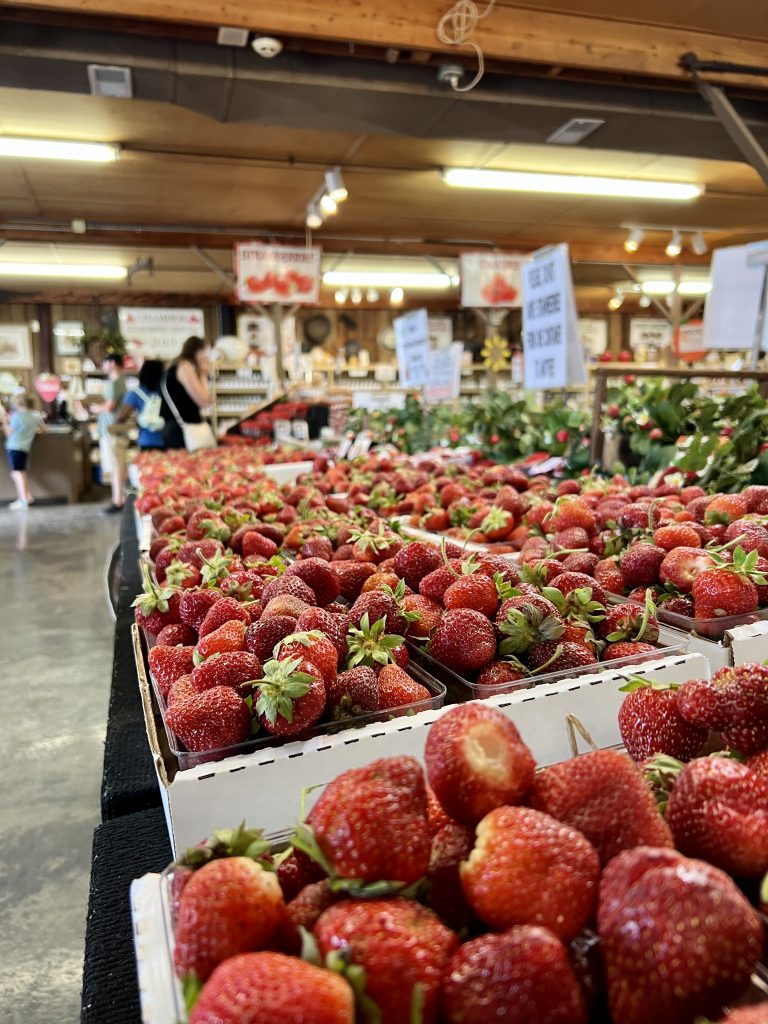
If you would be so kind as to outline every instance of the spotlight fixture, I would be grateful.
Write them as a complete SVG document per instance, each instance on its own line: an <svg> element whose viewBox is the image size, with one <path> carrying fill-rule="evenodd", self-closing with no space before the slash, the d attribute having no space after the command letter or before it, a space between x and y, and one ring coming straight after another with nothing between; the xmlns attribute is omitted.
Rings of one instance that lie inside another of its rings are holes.
<svg viewBox="0 0 768 1024"><path fill-rule="evenodd" d="M668 256L672 257L680 255L682 248L682 236L679 229L675 228L673 232L670 240L666 247L665 251Z"/></svg>
<svg viewBox="0 0 768 1024"><path fill-rule="evenodd" d="M396 287L391 290L390 295L390 300L392 304L397 305L403 302L404 296L404 290L400 287Z"/></svg>
<svg viewBox="0 0 768 1024"><path fill-rule="evenodd" d="M334 297L337 304L341 305L345 303L347 298L347 293L342 290L336 290Z"/></svg>
<svg viewBox="0 0 768 1024"><path fill-rule="evenodd" d="M644 231L640 228L634 228L629 231L629 233L624 243L624 249L629 253L635 253L639 249L644 237Z"/></svg>
<svg viewBox="0 0 768 1024"><path fill-rule="evenodd" d="M350 294L351 301L355 304L358 304L362 302L363 295L362 291L358 288L353 288Z"/></svg>
<svg viewBox="0 0 768 1024"><path fill-rule="evenodd" d="M648 295L642 294L639 299L638 304L640 307L645 309L651 307L651 299Z"/></svg>
<svg viewBox="0 0 768 1024"><path fill-rule="evenodd" d="M321 196L319 202L320 208L323 213L327 215L332 215L336 213L338 208L336 201L325 191Z"/></svg>
<svg viewBox="0 0 768 1024"><path fill-rule="evenodd" d="M620 291L616 291L609 301L608 306L612 311L616 311L620 309L624 302L624 294Z"/></svg>
<svg viewBox="0 0 768 1024"><path fill-rule="evenodd" d="M317 203L310 203L307 208L306 219L306 226L311 229L316 229L321 227L323 223L323 216Z"/></svg>
<svg viewBox="0 0 768 1024"><path fill-rule="evenodd" d="M691 238L691 250L697 255L703 255L707 253L709 246L700 230L695 232Z"/></svg>
<svg viewBox="0 0 768 1024"><path fill-rule="evenodd" d="M442 179L446 184L456 187L538 193L643 199L685 201L697 198L704 192L703 186L697 184L582 175L573 175L466 168L447 168L442 171Z"/></svg>
<svg viewBox="0 0 768 1024"><path fill-rule="evenodd" d="M333 201L337 203L342 202L348 197L348 191L345 185L340 167L338 166L325 171L325 180L327 192Z"/></svg>
<svg viewBox="0 0 768 1024"><path fill-rule="evenodd" d="M379 298L379 293L377 289L373 288L368 288L366 294L366 298L368 302L373 303L377 302Z"/></svg>

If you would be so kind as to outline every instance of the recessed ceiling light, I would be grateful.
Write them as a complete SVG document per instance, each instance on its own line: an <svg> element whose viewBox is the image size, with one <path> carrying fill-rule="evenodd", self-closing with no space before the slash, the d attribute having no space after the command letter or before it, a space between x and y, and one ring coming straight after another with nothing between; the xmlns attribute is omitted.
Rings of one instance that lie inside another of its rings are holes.
<svg viewBox="0 0 768 1024"><path fill-rule="evenodd" d="M570 145L578 144L605 124L604 119L588 118L573 118L563 124L547 137L546 142L551 144Z"/></svg>

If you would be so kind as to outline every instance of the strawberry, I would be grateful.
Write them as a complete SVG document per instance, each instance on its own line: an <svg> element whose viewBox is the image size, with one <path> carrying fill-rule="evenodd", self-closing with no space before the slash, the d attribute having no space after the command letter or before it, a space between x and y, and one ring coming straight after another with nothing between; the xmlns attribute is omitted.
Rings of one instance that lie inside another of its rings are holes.
<svg viewBox="0 0 768 1024"><path fill-rule="evenodd" d="M366 593L373 590L382 590L386 592L393 590L399 586L403 595L413 593L410 587L405 586L404 581L399 578L395 572L374 571L365 581L361 589L361 593ZM368 563L358 563L361 564L370 564Z"/></svg>
<svg viewBox="0 0 768 1024"><path fill-rule="evenodd" d="M211 560L218 554L224 554L224 547L221 541L211 538L205 538L183 544L178 551L177 557L181 560L190 563L202 571L206 559Z"/></svg>
<svg viewBox="0 0 768 1024"><path fill-rule="evenodd" d="M586 530L580 527L568 527L570 528L555 532L552 537L552 547L556 555L561 551L572 551L582 549L586 554L589 544L590 537Z"/></svg>
<svg viewBox="0 0 768 1024"><path fill-rule="evenodd" d="M748 726L731 726L722 730L722 736L727 748L745 756L758 754L768 748L768 719Z"/></svg>
<svg viewBox="0 0 768 1024"><path fill-rule="evenodd" d="M425 758L428 781L440 804L452 819L473 826L490 811L504 804L514 804L523 801L533 782L535 761L513 722L497 709L474 703L469 703L451 709L433 724L427 735Z"/></svg>
<svg viewBox="0 0 768 1024"><path fill-rule="evenodd" d="M235 620L250 624L250 617L247 611L239 601L232 597L222 597L209 610L199 628L199 638L201 639L214 632L221 626L227 622Z"/></svg>
<svg viewBox="0 0 768 1024"><path fill-rule="evenodd" d="M757 663L744 663L733 667L726 667L717 671L709 682L700 681L699 689L704 687L711 692L711 705L717 708L717 724L711 725L711 717L700 724L709 728L722 729L734 726L748 726L768 719L768 667ZM678 695L679 705L685 699L683 695L691 684L685 683ZM686 715L689 720L694 720L696 711L689 706Z"/></svg>
<svg viewBox="0 0 768 1024"><path fill-rule="evenodd" d="M430 691L411 677L404 669L397 664L388 664L381 669L378 676L379 702L381 710L386 710L401 707L430 699L432 695Z"/></svg>
<svg viewBox="0 0 768 1024"><path fill-rule="evenodd" d="M718 731L728 725L728 716L722 702L720 691L713 685L711 680L693 679L683 683L677 691L677 708L682 717L688 722L703 729Z"/></svg>
<svg viewBox="0 0 768 1024"><path fill-rule="evenodd" d="M233 619L226 622L211 633L199 640L196 649L196 653L200 658L205 659L217 654L229 651L240 651L244 649L244 640L246 629L246 623L239 619Z"/></svg>
<svg viewBox="0 0 768 1024"><path fill-rule="evenodd" d="M229 686L237 690L243 684L260 677L262 669L260 660L254 655L246 650L238 650L219 653L214 655L191 670L191 684L196 691L201 692L216 686Z"/></svg>
<svg viewBox="0 0 768 1024"><path fill-rule="evenodd" d="M445 591L458 577L461 572L462 560L453 558L446 563L425 576L419 584L418 590L420 594L441 605Z"/></svg>
<svg viewBox="0 0 768 1024"><path fill-rule="evenodd" d="M491 811L477 825L475 846L469 858L461 866L461 881L467 901L480 919L497 932L519 924L535 924L548 928L564 942L573 938L591 918L595 909L600 871L599 857L595 849L581 833L544 813L525 807L502 806Z"/></svg>
<svg viewBox="0 0 768 1024"><path fill-rule="evenodd" d="M304 849L306 838L310 841L307 852L316 854L319 848L321 859L328 863L329 872L344 878L372 882L386 880L411 884L425 875L428 866L431 842L427 818L427 799L423 772L417 761L410 757L391 757L375 761L366 766L345 771L327 785L306 820L312 831L300 827L293 845ZM397 835L399 841L393 845L392 835Z"/></svg>
<svg viewBox="0 0 768 1024"><path fill-rule="evenodd" d="M606 645L602 652L602 661L613 661L633 657L637 657L638 661L649 660L646 658L641 658L638 656L648 654L657 653L658 649L652 644L636 641L619 641L614 643L610 643Z"/></svg>
<svg viewBox="0 0 768 1024"><path fill-rule="evenodd" d="M561 531L573 527L580 527L588 532L595 529L596 523L593 511L581 497L569 497L558 498L552 511L547 518L546 525L549 532Z"/></svg>
<svg viewBox="0 0 768 1024"><path fill-rule="evenodd" d="M654 529L660 525L660 512L657 505L651 506L635 502L625 505L617 516L617 524L624 530L641 530Z"/></svg>
<svg viewBox="0 0 768 1024"><path fill-rule="evenodd" d="M587 1011L580 985L570 963L567 950L548 929L532 926L518 926L499 934L485 934L464 943L451 959L443 989L443 1007L445 1024L486 1024L491 1020L502 1019L510 1024L587 1024Z"/></svg>
<svg viewBox="0 0 768 1024"><path fill-rule="evenodd" d="M316 603L321 606L325 606L336 600L340 592L340 585L338 577L331 567L329 563L319 558L310 558L292 563L286 571L286 576L297 576L305 582L312 590L316 597Z"/></svg>
<svg viewBox="0 0 768 1024"><path fill-rule="evenodd" d="M705 525L716 524L729 524L747 514L749 510L750 500L740 494L729 494L714 497L707 506L704 516Z"/></svg>
<svg viewBox="0 0 768 1024"><path fill-rule="evenodd" d="M325 536L319 535L310 538L303 544L299 552L301 558L306 559L315 557L320 558L325 561L330 561L333 555L333 545L330 539Z"/></svg>
<svg viewBox="0 0 768 1024"><path fill-rule="evenodd" d="M768 1024L768 1003L762 1002L759 1004L743 1006L732 1011L719 1020L718 1024Z"/></svg>
<svg viewBox="0 0 768 1024"><path fill-rule="evenodd" d="M179 607L179 616L183 623L198 631L211 607L223 596L218 590L205 588L186 592L181 597Z"/></svg>
<svg viewBox="0 0 768 1024"><path fill-rule="evenodd" d="M165 626L180 622L179 611L181 599L181 593L173 588L161 588L151 580L146 564L142 562L143 592L131 603L135 610L135 622L147 632L156 636Z"/></svg>
<svg viewBox="0 0 768 1024"><path fill-rule="evenodd" d="M339 903L326 910L315 926L314 933L321 955L364 971L366 994L378 1009L381 1021L402 1024L418 1019L423 1024L437 1024L441 985L452 954L458 945L458 937L442 924L432 912L410 900L396 899L353 900ZM413 1007L419 1007L419 1017L414 1016Z"/></svg>
<svg viewBox="0 0 768 1024"><path fill-rule="evenodd" d="M542 670L546 669L548 673L560 672L598 663L594 652L588 645L572 641L548 641L538 643L527 652L526 657L527 667L532 670Z"/></svg>
<svg viewBox="0 0 768 1024"><path fill-rule="evenodd" d="M164 698L167 697L171 685L180 677L191 673L194 665L193 661L194 647L156 645L150 649L148 656L149 667L157 683Z"/></svg>
<svg viewBox="0 0 768 1024"><path fill-rule="evenodd" d="M156 562L161 551L171 546L173 552L177 551L180 546L180 541L174 539L168 536L161 536L152 541L148 554L151 561Z"/></svg>
<svg viewBox="0 0 768 1024"><path fill-rule="evenodd" d="M176 534L185 529L185 523L182 517L177 515L172 515L163 518L157 528L159 533L165 535Z"/></svg>
<svg viewBox="0 0 768 1024"><path fill-rule="evenodd" d="M284 660L269 660L263 666L263 675L253 682L257 689L253 703L254 711L263 726L269 733L282 736L295 735L315 724L322 717L326 701L326 689L321 670L306 658L295 657Z"/></svg>
<svg viewBox="0 0 768 1024"><path fill-rule="evenodd" d="M427 877L429 884L428 905L449 927L458 932L472 928L478 924L466 902L461 885L459 866L470 854L474 845L474 829L445 818L445 823L435 830L433 834L429 867Z"/></svg>
<svg viewBox="0 0 768 1024"><path fill-rule="evenodd" d="M672 838L641 772L627 755L611 749L604 749L581 755L547 768L536 776L530 802L533 807L578 830L594 845L603 866L622 850L640 846L672 847Z"/></svg>
<svg viewBox="0 0 768 1024"><path fill-rule="evenodd" d="M337 650L332 640L317 630L305 632L295 632L280 640L275 649L275 656L280 662L293 658L306 659L318 668L327 687L336 676L339 657Z"/></svg>
<svg viewBox="0 0 768 1024"><path fill-rule="evenodd" d="M186 525L187 535L191 541L200 540L210 538L226 543L231 535L231 531L222 518L209 510L205 509L192 514Z"/></svg>
<svg viewBox="0 0 768 1024"><path fill-rule="evenodd" d="M700 858L739 878L760 878L768 869L768 780L750 767L726 757L711 756L696 759L687 765L681 765L666 806L666 816L678 850L687 856Z"/></svg>
<svg viewBox="0 0 768 1024"><path fill-rule="evenodd" d="M445 609L469 608L474 609L489 618L493 617L498 609L499 599L496 585L492 579L481 573L474 574L460 577L446 589L443 599Z"/></svg>
<svg viewBox="0 0 768 1024"><path fill-rule="evenodd" d="M663 611L677 615L689 617L693 617L695 613L695 609L693 601L688 598L672 596L667 597L663 593L659 600L658 605Z"/></svg>
<svg viewBox="0 0 768 1024"><path fill-rule="evenodd" d="M396 660L396 651L404 649L404 638L397 634L386 633L386 618L382 617L370 626L367 612L361 617L359 629L350 623L347 633L347 652L345 664L347 668L366 666L377 669Z"/></svg>
<svg viewBox="0 0 768 1024"><path fill-rule="evenodd" d="M495 619L496 626L500 628L509 618L510 611L514 609L522 609L532 606L541 611L545 618L550 616L561 619L557 608L553 602L544 597L532 586L529 591L527 584L520 584L516 589L523 591L520 595L506 599L502 604Z"/></svg>
<svg viewBox="0 0 768 1024"><path fill-rule="evenodd" d="M159 553L155 562L155 576L159 584L162 584L166 582L168 568L172 565L178 565L193 568L193 566L188 562L180 560L177 555L178 548L175 548L170 545Z"/></svg>
<svg viewBox="0 0 768 1024"><path fill-rule="evenodd" d="M557 640L564 634L565 626L562 617L557 613L547 614L539 607L531 603L523 603L517 607L509 607L505 619L496 623L501 639L498 652L503 656L521 653L540 643ZM505 602L506 606L511 602Z"/></svg>
<svg viewBox="0 0 768 1024"><path fill-rule="evenodd" d="M525 566L522 571L522 577L523 581L541 587L550 585L553 579L565 571L564 563L552 558L546 558L531 563Z"/></svg>
<svg viewBox="0 0 768 1024"><path fill-rule="evenodd" d="M659 752L686 762L698 754L707 738L708 730L693 725L682 717L677 707L677 691L679 687L674 684L652 683L635 678L619 689L627 693L618 714L618 722L622 741L635 761L642 761Z"/></svg>
<svg viewBox="0 0 768 1024"><path fill-rule="evenodd" d="M405 632L406 623L400 612L395 597L382 591L372 591L360 595L349 610L350 625L361 630L363 620L367 615L368 622L372 624L384 618L385 622L385 632L392 634L401 634Z"/></svg>
<svg viewBox="0 0 768 1024"><path fill-rule="evenodd" d="M291 617L295 620L312 606L307 602L291 594L278 594L277 596L270 599L263 607L261 619L268 619L274 617Z"/></svg>
<svg viewBox="0 0 768 1024"><path fill-rule="evenodd" d="M361 666L340 673L329 683L327 690L327 708L331 718L335 721L379 711L381 706L379 686L375 672L369 667Z"/></svg>
<svg viewBox="0 0 768 1024"><path fill-rule="evenodd" d="M305 886L286 906L285 920L281 929L281 947L300 957L302 946L302 928L311 933L317 921L324 911L339 901L340 897L334 892L327 878Z"/></svg>
<svg viewBox="0 0 768 1024"><path fill-rule="evenodd" d="M254 655L263 663L271 658L275 647L282 639L295 631L298 620L288 616L275 616L265 619L261 619L256 623L252 624L246 629L243 642L245 650L250 652Z"/></svg>
<svg viewBox="0 0 768 1024"><path fill-rule="evenodd" d="M315 966L297 958L274 952L243 953L232 957L218 967L205 985L189 1017L189 1024L295 1024L299 1021L310 1021L314 1024L355 1024L354 995L348 983L337 973Z"/></svg>
<svg viewBox="0 0 768 1024"><path fill-rule="evenodd" d="M756 584L765 585L768 581L756 568L758 555L755 550L747 554L738 546L734 551L732 564L714 566L698 573L691 588L696 617L706 619L745 614L756 610L759 602Z"/></svg>
<svg viewBox="0 0 768 1024"><path fill-rule="evenodd" d="M340 660L347 656L347 644L346 640L349 623L347 614L334 614L328 610L313 607L301 614L296 622L296 632L314 631L318 630L326 635L334 645Z"/></svg>
<svg viewBox="0 0 768 1024"><path fill-rule="evenodd" d="M690 1024L700 1015L715 1016L743 992L762 949L762 930L758 917L732 882L723 872L700 861L687 859L675 851L640 847L622 852L607 865L600 886L598 918L611 1019L624 1024L647 1024L651 1007L653 1024Z"/></svg>
<svg viewBox="0 0 768 1024"><path fill-rule="evenodd" d="M527 679L527 672L522 665L514 659L510 661L504 660L494 660L482 669L477 680L478 687L486 689L505 687L504 691L519 688L507 685ZM527 681L522 685L527 686Z"/></svg>
<svg viewBox="0 0 768 1024"><path fill-rule="evenodd" d="M633 545L624 552L620 559L620 564L625 586L631 588L656 584L659 580L659 570L666 554L665 550L655 545L641 542Z"/></svg>
<svg viewBox="0 0 768 1024"><path fill-rule="evenodd" d="M592 576L596 567L600 560L599 555L589 552L573 552L565 557L561 563L564 571L581 573L585 575Z"/></svg>
<svg viewBox="0 0 768 1024"><path fill-rule="evenodd" d="M428 640L441 621L443 610L437 603L419 594L405 596L401 606L409 621L406 632L406 638L418 642Z"/></svg>
<svg viewBox="0 0 768 1024"><path fill-rule="evenodd" d="M176 588L188 589L195 588L201 585L202 579L200 571L193 566L178 560L173 560L167 567L165 574L164 581L167 585Z"/></svg>
<svg viewBox="0 0 768 1024"><path fill-rule="evenodd" d="M314 591L299 577L282 575L275 578L265 583L261 597L265 604L280 595L291 595L313 606L316 602Z"/></svg>
<svg viewBox="0 0 768 1024"><path fill-rule="evenodd" d="M279 864L277 868L277 876L286 902L292 900L308 885L327 877L322 868L313 860L299 850L291 849L287 856Z"/></svg>
<svg viewBox="0 0 768 1024"><path fill-rule="evenodd" d="M168 706L166 713L166 721L168 725L190 751L212 751L236 745L248 738L251 730L251 714L245 701L229 686L218 686Z"/></svg>
<svg viewBox="0 0 768 1024"><path fill-rule="evenodd" d="M659 629L655 614L655 606L650 596L646 595L644 608L641 604L628 603L615 606L608 610L604 619L596 625L599 636L612 643L625 640L643 640L647 643L653 643L659 640Z"/></svg>
<svg viewBox="0 0 768 1024"><path fill-rule="evenodd" d="M496 653L496 638L493 626L484 615L471 609L462 609L447 610L433 635L429 647L430 655L445 666L459 673L479 670L492 661Z"/></svg>
<svg viewBox="0 0 768 1024"><path fill-rule="evenodd" d="M416 541L403 546L394 556L394 571L414 591L418 590L422 579L442 565L442 559L438 550L431 545Z"/></svg>
<svg viewBox="0 0 768 1024"><path fill-rule="evenodd" d="M355 601L360 594L366 581L377 572L373 563L361 562L351 560L335 560L331 563L331 568L338 578L340 590L339 596L350 602Z"/></svg>
<svg viewBox="0 0 768 1024"><path fill-rule="evenodd" d="M591 600L603 605L607 603L606 595L597 581L583 573L575 572L563 572L554 579L551 587L566 596L575 591L584 589L591 590Z"/></svg>
<svg viewBox="0 0 768 1024"><path fill-rule="evenodd" d="M621 570L618 558L614 556L601 559L596 565L594 569L594 579L604 590L611 593L620 594L624 594L625 584L623 574Z"/></svg>
<svg viewBox="0 0 768 1024"><path fill-rule="evenodd" d="M253 530L246 532L242 538L241 545L241 551L244 559L256 556L266 559L270 558L277 554L278 546L274 541Z"/></svg>
<svg viewBox="0 0 768 1024"><path fill-rule="evenodd" d="M166 705L169 709L173 704L183 701L188 697L196 695L197 692L192 685L190 675L185 675L178 678L171 686L166 696Z"/></svg>

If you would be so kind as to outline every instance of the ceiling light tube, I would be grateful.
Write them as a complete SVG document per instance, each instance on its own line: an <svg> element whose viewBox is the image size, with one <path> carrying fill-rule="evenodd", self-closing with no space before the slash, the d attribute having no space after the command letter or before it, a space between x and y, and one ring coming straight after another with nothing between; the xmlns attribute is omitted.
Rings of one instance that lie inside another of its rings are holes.
<svg viewBox="0 0 768 1024"><path fill-rule="evenodd" d="M10 262L0 261L0 277L29 277L75 279L110 280L120 280L127 278L127 268L121 266L109 265L57 264L22 262Z"/></svg>
<svg viewBox="0 0 768 1024"><path fill-rule="evenodd" d="M630 253L635 253L639 249L644 237L644 231L640 228L632 228L624 242L624 250Z"/></svg>
<svg viewBox="0 0 768 1024"><path fill-rule="evenodd" d="M711 282L707 280L696 281L692 280L689 281L681 281L678 287L678 292L681 296L688 297L699 297L707 295L711 289Z"/></svg>
<svg viewBox="0 0 768 1024"><path fill-rule="evenodd" d="M345 185L340 167L338 166L325 171L325 179L327 191L330 197L337 203L344 201L348 196L348 191Z"/></svg>
<svg viewBox="0 0 768 1024"><path fill-rule="evenodd" d="M568 175L544 173L461 168L449 168L442 171L442 179L446 184L456 187L524 192L677 201L687 201L699 197L704 191L704 187L697 184L582 175Z"/></svg>
<svg viewBox="0 0 768 1024"><path fill-rule="evenodd" d="M674 229L672 236L666 247L665 251L668 256L676 256L680 254L682 250L682 236L679 229Z"/></svg>
<svg viewBox="0 0 768 1024"><path fill-rule="evenodd" d="M336 213L338 208L336 202L329 194L324 192L320 198L319 203L321 211L327 215L332 215Z"/></svg>
<svg viewBox="0 0 768 1024"><path fill-rule="evenodd" d="M322 282L329 286L344 286L366 288L378 288L407 287L413 289L436 290L448 290L452 285L451 276L441 273L430 273L383 271L349 271L337 270L324 273Z"/></svg>
<svg viewBox="0 0 768 1024"><path fill-rule="evenodd" d="M0 156L21 159L44 159L66 161L106 163L116 160L120 154L119 146L109 144L77 141L42 139L0 135Z"/></svg>
<svg viewBox="0 0 768 1024"><path fill-rule="evenodd" d="M661 296L671 294L675 289L674 281L670 280L646 280L641 283L642 291L645 295Z"/></svg>

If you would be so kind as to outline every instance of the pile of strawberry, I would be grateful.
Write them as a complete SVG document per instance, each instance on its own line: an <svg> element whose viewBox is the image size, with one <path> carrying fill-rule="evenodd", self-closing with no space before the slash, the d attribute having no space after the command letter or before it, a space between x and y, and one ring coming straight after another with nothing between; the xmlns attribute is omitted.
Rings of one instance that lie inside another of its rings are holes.
<svg viewBox="0 0 768 1024"><path fill-rule="evenodd" d="M242 828L219 833L181 858L172 877L176 970L184 982L192 1024L356 1024L484 1024L501 1019L517 1024L578 1024L608 1019L614 1024L693 1024L700 1016L741 1024L764 1023L766 1007L728 1011L744 997L763 951L764 929L758 912L724 869L678 842L677 814L694 813L690 794L683 809L667 806L674 828L664 818L641 771L628 755L614 750L595 751L540 771L513 723L497 710L473 702L447 711L426 736L425 771L413 757L392 757L342 773L325 788L285 852L275 854L259 834ZM768 864L768 829L762 828L762 865ZM768 770L754 768L764 790L768 787Z"/></svg>

